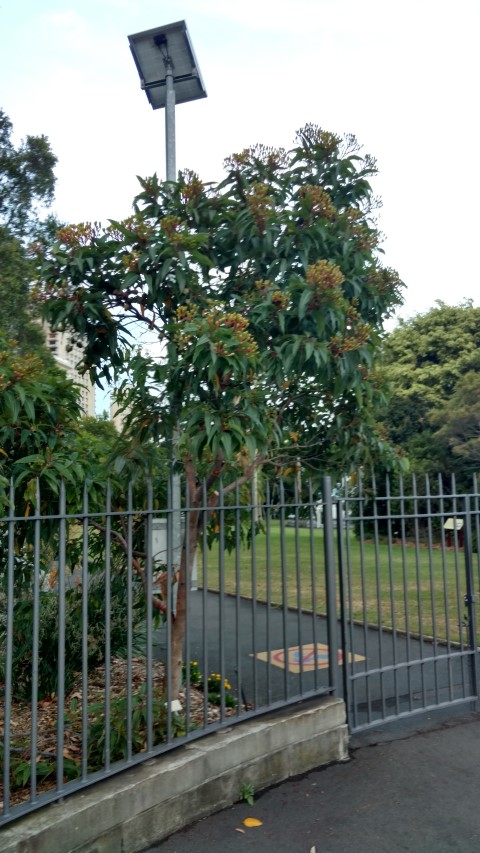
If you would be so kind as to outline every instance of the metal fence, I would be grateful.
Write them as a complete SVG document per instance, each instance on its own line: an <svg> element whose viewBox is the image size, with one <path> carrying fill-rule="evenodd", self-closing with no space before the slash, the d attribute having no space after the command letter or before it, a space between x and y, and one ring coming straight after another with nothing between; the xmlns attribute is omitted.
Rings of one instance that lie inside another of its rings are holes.
<svg viewBox="0 0 480 853"><path fill-rule="evenodd" d="M359 479L345 488L338 501L337 526L337 549L342 605L342 635L345 658L344 689L348 707L350 730L354 732L417 713L475 702L478 696L477 667L476 595L480 587L480 529L479 494L475 478L470 493L458 492L454 477L450 480L412 477L407 483L400 481L392 492L388 480L381 485Z"/></svg>
<svg viewBox="0 0 480 853"><path fill-rule="evenodd" d="M173 483L132 485L118 495L109 487L85 487L81 496L72 497L61 484L56 512L47 512L40 492L28 514L11 489L8 515L0 520L0 666L3 802L0 824L154 756L221 728L310 697L337 693L345 696L350 729L354 732L424 711L476 702L478 696L475 597L480 585L480 497L475 480L469 493L457 491L455 482L410 479L391 490L388 481L380 487L359 477L334 488L329 478L323 480L323 499L311 486L286 490L282 481L227 490L221 485L213 503L204 487L202 506L193 508L183 498L180 511L172 508ZM173 637L184 605L186 617L182 649L183 681L177 696ZM183 557L190 567L183 602L177 595Z"/></svg>
<svg viewBox="0 0 480 853"><path fill-rule="evenodd" d="M207 498L197 512L199 542L190 541L192 509L183 501L181 520L176 518L164 484L148 484L140 501L136 485L117 495L106 485L103 502L86 485L75 506L61 483L56 511L44 512L45 501L39 491L29 513L20 512L12 486L9 513L0 520L0 658L3 803L0 825L153 756L228 725L311 696L334 693L338 686L337 627L333 524L330 494L326 499L326 528L318 529L318 498L311 489L303 503L297 493L286 497L282 482L264 486L263 494L220 491L214 510ZM183 647L183 683L178 697L174 689L176 671L172 663L172 638L176 618L178 577L182 548L173 531L183 527L183 555L192 555L192 574L185 591L186 625Z"/></svg>

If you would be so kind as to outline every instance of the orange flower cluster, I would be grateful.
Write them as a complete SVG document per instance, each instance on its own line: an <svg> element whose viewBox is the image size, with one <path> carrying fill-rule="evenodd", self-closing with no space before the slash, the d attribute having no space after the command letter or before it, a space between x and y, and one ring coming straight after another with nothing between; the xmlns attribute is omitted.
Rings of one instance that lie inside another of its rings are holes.
<svg viewBox="0 0 480 853"><path fill-rule="evenodd" d="M59 230L56 235L59 242L70 247L75 248L82 246L86 246L100 233L100 227L98 223L81 223L79 224L66 226Z"/></svg>
<svg viewBox="0 0 480 853"><path fill-rule="evenodd" d="M259 144L245 149L242 152L234 154L224 160L224 165L227 170L236 171L247 165L252 164L256 161L261 163L272 171L286 166L288 162L288 155L284 148L276 148Z"/></svg>
<svg viewBox="0 0 480 853"><path fill-rule="evenodd" d="M181 197L184 202L188 204L190 202L196 202L200 198L204 191L204 185L196 173L190 170L185 170L183 173L185 184L181 189Z"/></svg>
<svg viewBox="0 0 480 853"><path fill-rule="evenodd" d="M344 353L357 350L368 341L371 333L371 326L360 319L360 314L352 304L347 311L345 317L345 324L346 330L344 335L337 335L332 338L329 344L329 348L333 356L338 356Z"/></svg>
<svg viewBox="0 0 480 853"><path fill-rule="evenodd" d="M335 207L332 202L330 196L322 187L306 185L300 189L300 198L304 203L307 210L313 217L323 217L332 220L335 216L337 212Z"/></svg>
<svg viewBox="0 0 480 853"><path fill-rule="evenodd" d="M314 290L314 294L308 306L313 310L327 304L336 308L340 307L343 299L343 293L341 287L345 279L344 275L338 266L326 260L321 260L307 268L306 277L306 283Z"/></svg>
<svg viewBox="0 0 480 853"><path fill-rule="evenodd" d="M250 192L247 196L247 206L252 217L260 234L264 234L266 223L271 214L274 202L269 193L270 188L267 184L259 183L254 183Z"/></svg>

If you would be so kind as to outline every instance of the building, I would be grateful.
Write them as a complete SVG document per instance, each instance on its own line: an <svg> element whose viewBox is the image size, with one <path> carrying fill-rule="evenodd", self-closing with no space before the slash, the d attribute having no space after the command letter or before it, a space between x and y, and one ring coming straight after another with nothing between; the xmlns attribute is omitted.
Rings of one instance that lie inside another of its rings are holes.
<svg viewBox="0 0 480 853"><path fill-rule="evenodd" d="M89 379L88 375L82 375L78 370L76 366L80 360L81 353L78 345L72 343L71 334L52 330L48 327L45 328L47 346L58 365L64 369L70 379L80 387L80 399L81 405L84 415L95 417L95 389Z"/></svg>

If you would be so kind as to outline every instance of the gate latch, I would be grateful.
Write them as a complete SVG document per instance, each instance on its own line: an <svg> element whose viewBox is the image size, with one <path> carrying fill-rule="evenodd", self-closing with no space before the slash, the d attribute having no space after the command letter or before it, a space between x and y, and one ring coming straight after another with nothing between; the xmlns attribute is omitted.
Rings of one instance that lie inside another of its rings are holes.
<svg viewBox="0 0 480 853"><path fill-rule="evenodd" d="M466 593L464 596L464 603L467 607L475 603L475 595Z"/></svg>

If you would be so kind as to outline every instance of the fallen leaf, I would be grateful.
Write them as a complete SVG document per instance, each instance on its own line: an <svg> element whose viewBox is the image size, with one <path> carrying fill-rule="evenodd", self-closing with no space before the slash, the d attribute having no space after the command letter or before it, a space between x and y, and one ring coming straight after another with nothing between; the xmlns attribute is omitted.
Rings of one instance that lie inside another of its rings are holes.
<svg viewBox="0 0 480 853"><path fill-rule="evenodd" d="M238 827L234 829L236 830L235 831L239 832L240 833L245 834L245 831L242 829Z"/></svg>
<svg viewBox="0 0 480 853"><path fill-rule="evenodd" d="M248 827L257 827L262 825L262 821L259 820L255 818L248 817L243 820L243 824Z"/></svg>

